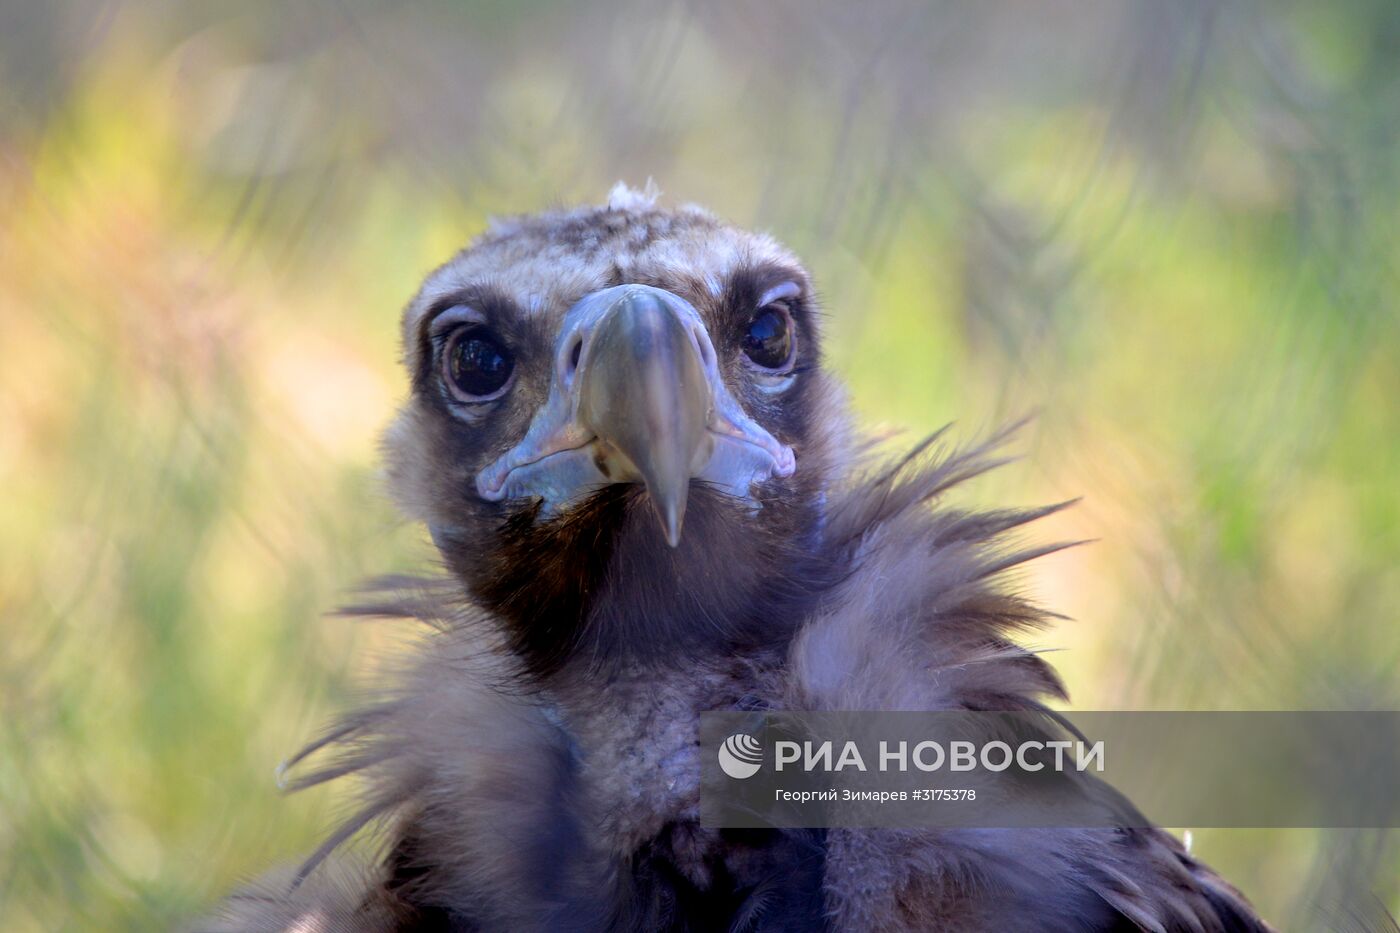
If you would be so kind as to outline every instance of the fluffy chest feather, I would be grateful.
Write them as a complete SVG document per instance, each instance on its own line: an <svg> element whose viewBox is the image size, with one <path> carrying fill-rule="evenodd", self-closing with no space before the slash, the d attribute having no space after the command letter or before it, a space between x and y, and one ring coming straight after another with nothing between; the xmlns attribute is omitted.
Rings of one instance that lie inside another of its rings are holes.
<svg viewBox="0 0 1400 933"><path fill-rule="evenodd" d="M603 692L565 689L560 695L559 720L571 737L578 759L580 775L599 814L599 829L613 851L626 857L664 833L668 826L698 824L700 779L702 763L699 736L700 712L752 707L772 702L759 696L762 666L733 659L687 671L636 671L618 676Z"/></svg>

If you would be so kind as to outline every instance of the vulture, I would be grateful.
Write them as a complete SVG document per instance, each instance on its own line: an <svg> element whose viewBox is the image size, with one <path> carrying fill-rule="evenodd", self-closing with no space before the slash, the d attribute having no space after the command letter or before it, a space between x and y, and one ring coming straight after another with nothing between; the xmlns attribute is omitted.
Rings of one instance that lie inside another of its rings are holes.
<svg viewBox="0 0 1400 933"><path fill-rule="evenodd" d="M402 316L402 346L411 392L384 439L388 481L400 509L428 529L445 571L436 577L380 580L352 612L420 620L422 639L379 699L348 715L290 761L293 788L354 776L360 790L353 815L298 867L270 875L227 899L202 929L232 931L1108 931L1267 931L1244 897L1160 829L714 829L701 824L699 718L707 710L1038 710L1065 691L1047 661L1015 640L1051 617L1007 583L1006 571L1055 549L1014 544L1017 529L1059 507L972 511L946 505L946 492L998 464L1008 431L959 447L934 438L885 463L849 420L840 383L824 368L817 292L801 261L772 237L731 226L699 206L661 206L656 193L616 186L604 204L500 220L427 279Z"/></svg>

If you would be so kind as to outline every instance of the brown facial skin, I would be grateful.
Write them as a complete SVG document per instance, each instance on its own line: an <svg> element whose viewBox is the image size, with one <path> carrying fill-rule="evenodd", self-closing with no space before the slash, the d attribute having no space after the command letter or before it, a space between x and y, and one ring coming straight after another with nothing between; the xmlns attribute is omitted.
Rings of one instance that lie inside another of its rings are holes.
<svg viewBox="0 0 1400 933"><path fill-rule="evenodd" d="M793 256L769 238L725 226L699 209L660 210L636 195L622 193L609 206L521 219L494 228L430 277L404 316L405 357L413 394L386 438L393 488L408 512L426 522L448 566L472 597L503 620L512 646L533 673L546 678L578 663L592 670L634 661L683 663L697 652L784 644L800 611L829 584L828 562L819 547L818 509L833 455L828 424L842 422L834 390L821 372L815 304L807 274ZM669 548L640 485L615 483L547 518L537 498L488 503L477 494L476 475L519 442L549 393L557 333L568 309L590 292L628 282L663 288L687 300L699 312L715 348L725 385L749 416L797 455L794 475L769 479L751 490L759 510L694 480L679 545ZM464 310L514 356L514 373L502 397L485 403L463 403L446 387L442 351ZM778 379L753 367L742 344L764 294L786 282L796 283L799 294L783 303L793 319L797 349L790 376Z"/></svg>

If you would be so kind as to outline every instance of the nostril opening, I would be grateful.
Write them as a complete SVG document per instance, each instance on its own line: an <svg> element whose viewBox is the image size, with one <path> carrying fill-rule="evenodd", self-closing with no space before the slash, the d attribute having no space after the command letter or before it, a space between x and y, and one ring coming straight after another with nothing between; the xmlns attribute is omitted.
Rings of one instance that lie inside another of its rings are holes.
<svg viewBox="0 0 1400 933"><path fill-rule="evenodd" d="M569 358L569 371L572 372L576 371L581 358L582 344L582 338L577 338L574 343Z"/></svg>

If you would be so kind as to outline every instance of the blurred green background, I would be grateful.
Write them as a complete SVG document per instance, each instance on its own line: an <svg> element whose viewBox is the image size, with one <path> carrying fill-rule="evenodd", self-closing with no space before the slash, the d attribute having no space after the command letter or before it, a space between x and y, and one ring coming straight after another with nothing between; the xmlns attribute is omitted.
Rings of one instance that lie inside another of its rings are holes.
<svg viewBox="0 0 1400 933"><path fill-rule="evenodd" d="M969 501L1026 503L1085 496L1033 534L1099 540L1028 568L1023 585L1072 619L1045 634L1080 709L1397 709L1400 683L1400 8L1394 2L981 4L772 2L366 4L350 0L0 4L0 930L144 930L178 925L244 878L309 849L354 791L349 787L282 798L274 766L374 680L374 660L397 649L394 628L327 616L366 575L433 568L425 535L395 518L377 479L376 437L406 389L396 361L396 315L421 277L497 215L598 199L619 177L773 232L806 256L827 302L829 354L864 425L922 432L955 418L964 437L1032 407L1042 414L1018 443L1026 458L960 493ZM1192 844L1286 930L1325 927L1316 907L1372 896L1400 912L1400 845L1382 832L1194 830Z"/></svg>

